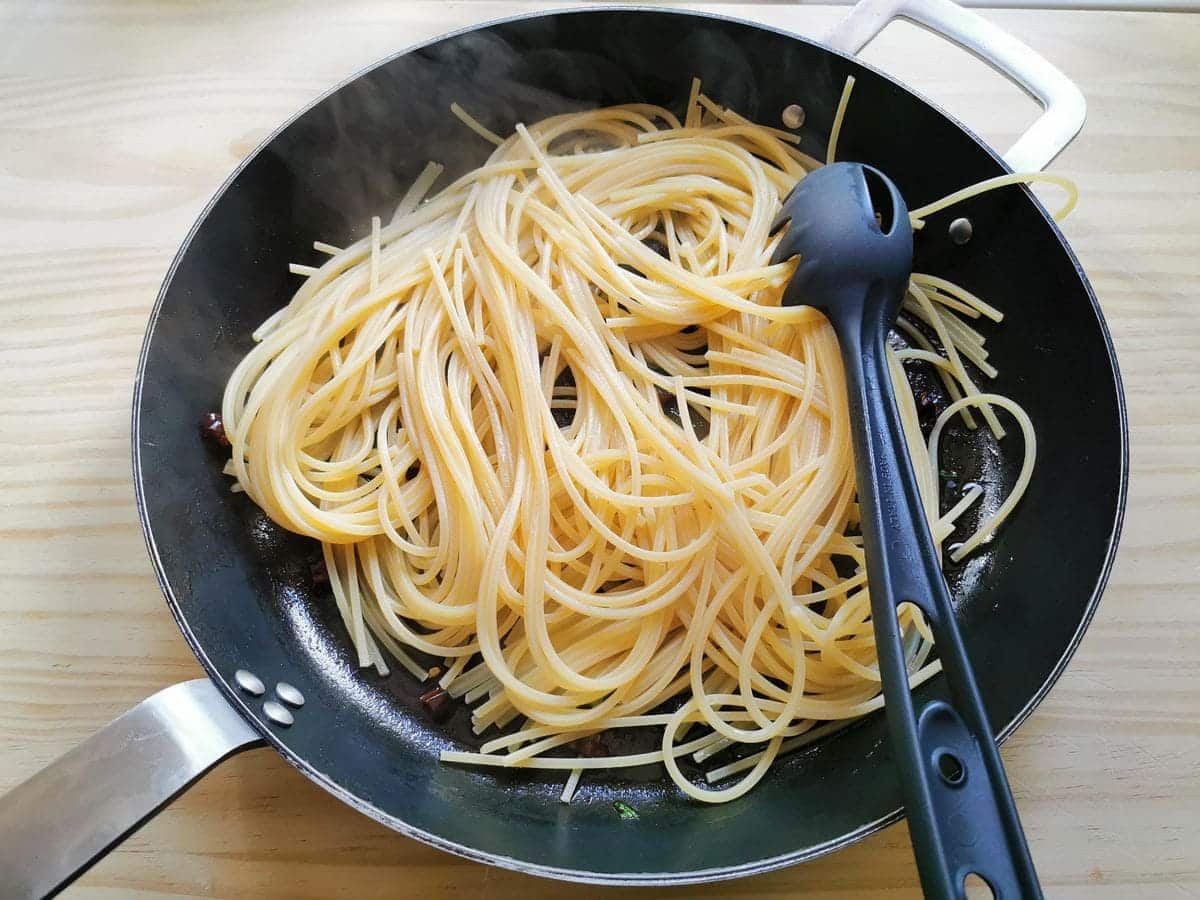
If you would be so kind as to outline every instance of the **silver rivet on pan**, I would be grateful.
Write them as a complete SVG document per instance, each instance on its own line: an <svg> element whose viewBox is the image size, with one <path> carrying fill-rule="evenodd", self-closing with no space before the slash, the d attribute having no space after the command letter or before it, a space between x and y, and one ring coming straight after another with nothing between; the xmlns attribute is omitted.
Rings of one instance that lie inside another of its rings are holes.
<svg viewBox="0 0 1200 900"><path fill-rule="evenodd" d="M951 241L955 244L960 246L965 244L971 240L973 233L973 227L971 222L968 218L960 217L951 222L948 230Z"/></svg>
<svg viewBox="0 0 1200 900"><path fill-rule="evenodd" d="M265 715L275 724L285 727L292 725L295 721L292 713L283 705L273 700L265 701L262 708Z"/></svg>
<svg viewBox="0 0 1200 900"><path fill-rule="evenodd" d="M785 127L792 129L798 129L803 125L806 115L804 108L798 104L789 104L782 112L781 119Z"/></svg>
<svg viewBox="0 0 1200 900"><path fill-rule="evenodd" d="M254 696L260 696L265 693L266 688L263 682L259 677L248 671L243 669L238 669L234 674L234 679L241 690Z"/></svg>
<svg viewBox="0 0 1200 900"><path fill-rule="evenodd" d="M279 699L290 706L298 708L305 704L305 699L302 693L295 687L285 682L279 682L275 688L275 692Z"/></svg>

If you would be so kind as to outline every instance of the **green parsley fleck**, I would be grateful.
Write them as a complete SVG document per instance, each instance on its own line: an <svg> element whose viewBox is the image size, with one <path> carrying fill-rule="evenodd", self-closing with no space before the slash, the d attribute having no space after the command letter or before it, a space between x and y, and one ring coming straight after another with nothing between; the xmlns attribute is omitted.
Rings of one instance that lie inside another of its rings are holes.
<svg viewBox="0 0 1200 900"><path fill-rule="evenodd" d="M613 802L613 807L616 811L622 820L636 820L640 818L638 814L634 808L623 801L618 800Z"/></svg>

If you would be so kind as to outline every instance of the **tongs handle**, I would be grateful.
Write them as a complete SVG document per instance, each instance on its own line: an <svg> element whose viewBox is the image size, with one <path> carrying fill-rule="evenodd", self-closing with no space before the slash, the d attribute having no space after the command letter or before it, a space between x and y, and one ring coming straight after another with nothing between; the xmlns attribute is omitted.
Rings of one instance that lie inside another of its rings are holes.
<svg viewBox="0 0 1200 900"><path fill-rule="evenodd" d="M983 878L1000 900L1040 900L1042 894L989 722L957 625L905 442L886 357L886 327L880 322L864 324L860 317L857 328L838 328L845 369L852 427L856 430L855 462L873 621L888 722L901 778L917 865L925 895L936 900L965 898L964 880L973 873ZM896 610L905 601L918 607L929 622L951 695L951 701L933 700L915 710Z"/></svg>

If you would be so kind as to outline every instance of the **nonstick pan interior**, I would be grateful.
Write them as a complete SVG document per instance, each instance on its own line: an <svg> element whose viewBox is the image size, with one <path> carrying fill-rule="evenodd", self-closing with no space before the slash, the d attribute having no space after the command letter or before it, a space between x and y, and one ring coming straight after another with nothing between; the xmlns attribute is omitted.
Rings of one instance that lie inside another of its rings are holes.
<svg viewBox="0 0 1200 900"><path fill-rule="evenodd" d="M425 688L398 668L388 679L358 668L327 587L310 577L315 544L279 530L221 475L221 454L198 439L196 422L219 404L224 380L250 345L250 332L299 286L287 263L314 263L313 239L342 245L360 235L371 214L386 215L429 159L447 165L443 183L483 161L489 149L448 113L455 100L499 133L559 111L642 100L681 108L693 74L717 100L760 122L777 125L782 108L797 102L806 110L802 149L821 156L844 77L858 77L838 156L870 163L890 174L913 206L1004 170L997 157L958 124L887 77L812 43L749 24L668 11L601 10L541 15L466 31L390 59L331 93L268 140L224 187L193 231L168 276L147 338L135 404L135 475L154 564L181 629L214 679L292 763L342 799L402 832L479 859L561 877L602 881L651 882L703 880L763 870L831 850L896 818L901 802L880 714L779 762L752 793L730 805L706 806L682 797L659 769L585 777L572 805L558 803L562 775L458 768L437 762L441 748L479 745L461 709L446 724L433 723L416 698ZM964 248L946 239L947 214L932 218L916 242L917 267L958 281L1007 312L1005 323L987 332L999 390L1026 406L1038 429L1039 465L1019 511L987 549L947 572L993 726L1005 733L1028 712L1060 670L1091 615L1111 559L1122 508L1126 458L1122 400L1108 336L1089 286L1058 231L1029 193L1019 187L972 200L953 212L973 219L974 239ZM961 437L943 458L958 483L975 480L995 492L1019 467L1019 434L998 447ZM268 723L258 704L231 685L234 671L244 669L298 686L308 700L287 730ZM619 798L637 810L638 819L621 819L611 804Z"/></svg>

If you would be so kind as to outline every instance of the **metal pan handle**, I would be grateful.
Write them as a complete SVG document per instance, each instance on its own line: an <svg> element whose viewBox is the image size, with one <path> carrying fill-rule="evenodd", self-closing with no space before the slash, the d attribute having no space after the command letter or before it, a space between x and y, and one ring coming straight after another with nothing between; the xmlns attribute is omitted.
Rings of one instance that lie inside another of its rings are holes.
<svg viewBox="0 0 1200 900"><path fill-rule="evenodd" d="M138 704L78 746L0 798L0 891L7 900L31 900L56 894L126 836L221 760L262 740L260 735L240 716L208 679L198 679L168 687Z"/></svg>
<svg viewBox="0 0 1200 900"><path fill-rule="evenodd" d="M1015 171L1038 171L1046 167L1073 139L1082 127L1086 114L1086 102L1079 88L1062 72L1030 48L977 14L947 0L861 0L827 38L827 45L848 54L856 54L882 31L888 23L898 18L907 19L967 50L1021 87L1044 107L1044 112L1003 156L1005 162Z"/></svg>

